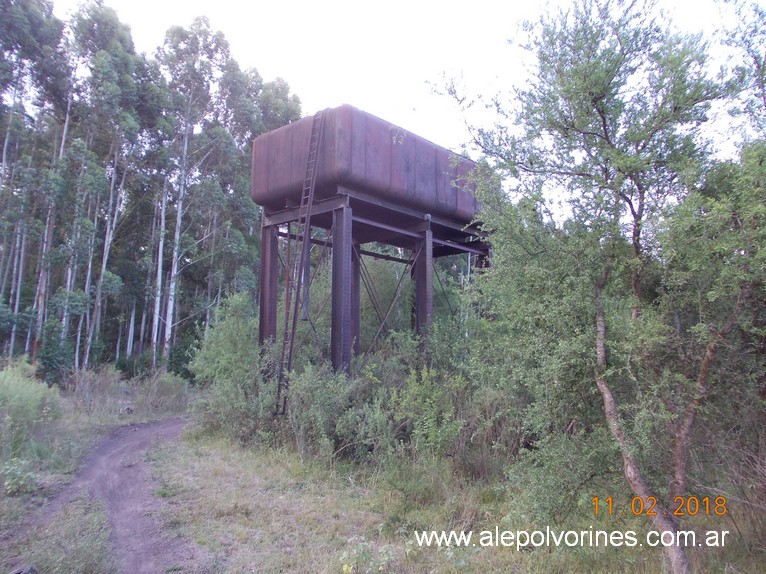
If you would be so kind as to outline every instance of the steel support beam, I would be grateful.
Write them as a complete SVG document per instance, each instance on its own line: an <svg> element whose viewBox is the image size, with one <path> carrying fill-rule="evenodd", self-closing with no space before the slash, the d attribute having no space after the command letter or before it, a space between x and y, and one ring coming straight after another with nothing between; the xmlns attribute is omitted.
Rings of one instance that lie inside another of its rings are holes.
<svg viewBox="0 0 766 574"><path fill-rule="evenodd" d="M338 372L345 372L350 374L352 347L352 214L351 208L345 207L337 209L333 212L332 286L331 358L334 370Z"/></svg>
<svg viewBox="0 0 766 574"><path fill-rule="evenodd" d="M293 207L264 215L264 223L268 225L279 225L298 220L300 216L300 207ZM349 198L345 195L334 196L326 200L317 201L312 208L312 215L317 215L329 212L339 208L349 206Z"/></svg>
<svg viewBox="0 0 766 574"><path fill-rule="evenodd" d="M417 256L413 264L412 273L415 281L414 326L418 335L425 336L431 323L433 312L433 233L428 225L421 234L421 238L418 243Z"/></svg>
<svg viewBox="0 0 766 574"><path fill-rule="evenodd" d="M265 342L276 340L277 328L278 275L278 226L261 226L261 262L259 272L260 298L259 303L259 342L262 346Z"/></svg>
<svg viewBox="0 0 766 574"><path fill-rule="evenodd" d="M352 249L351 291L351 334L354 356L359 356L361 349L361 266L360 255L357 250Z"/></svg>

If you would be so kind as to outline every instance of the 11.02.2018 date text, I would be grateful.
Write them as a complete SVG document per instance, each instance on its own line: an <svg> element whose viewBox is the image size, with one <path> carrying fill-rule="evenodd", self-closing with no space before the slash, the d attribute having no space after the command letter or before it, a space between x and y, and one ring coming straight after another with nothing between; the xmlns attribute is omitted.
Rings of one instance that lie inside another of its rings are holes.
<svg viewBox="0 0 766 574"><path fill-rule="evenodd" d="M686 497L678 496L673 499L674 509L664 513L676 516L683 516L688 515L693 516L698 514L722 516L727 515L727 498L721 495L714 498L690 496ZM630 500L629 513L637 516L639 515L654 516L658 514L656 498L652 496L646 497L635 496ZM591 501L594 506L594 513L597 517L600 514L620 514L624 515L628 514L628 510L620 511L614 504L612 497L600 498L595 496Z"/></svg>

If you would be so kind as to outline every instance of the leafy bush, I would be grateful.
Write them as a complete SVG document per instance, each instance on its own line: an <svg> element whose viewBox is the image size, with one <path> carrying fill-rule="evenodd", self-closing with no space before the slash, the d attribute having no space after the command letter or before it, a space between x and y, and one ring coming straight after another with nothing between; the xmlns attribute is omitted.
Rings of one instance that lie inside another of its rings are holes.
<svg viewBox="0 0 766 574"><path fill-rule="evenodd" d="M73 350L71 344L61 338L61 322L56 319L49 319L44 326L42 341L42 346L38 355L38 359L40 366L40 374L49 385L62 383L73 362Z"/></svg>
<svg viewBox="0 0 766 574"><path fill-rule="evenodd" d="M412 371L405 388L400 395L397 406L401 417L409 421L415 446L422 451L439 455L452 454L451 450L464 422L457 418L453 401L461 387L465 386L465 381L449 379L441 380L433 369L426 368L419 371Z"/></svg>
<svg viewBox="0 0 766 574"><path fill-rule="evenodd" d="M237 294L228 298L216 315L216 321L188 367L199 384L209 387L209 396L198 406L203 416L203 424L208 430L222 432L243 442L247 442L257 438L261 431L267 430L274 406L275 385L265 384L262 371L266 366L258 341L258 318L252 303L246 294Z"/></svg>
<svg viewBox="0 0 766 574"><path fill-rule="evenodd" d="M336 424L334 433L336 444L335 455L353 459L360 462L371 461L391 451L395 443L395 431L393 417L390 411L390 407L387 403L385 389L381 389L377 397L363 402L346 410L339 418Z"/></svg>
<svg viewBox="0 0 766 574"><path fill-rule="evenodd" d="M0 465L0 474L3 478L3 489L6 495L13 496L29 493L34 491L37 486L37 478L34 472L30 468L29 462L21 459L14 458Z"/></svg>
<svg viewBox="0 0 766 574"><path fill-rule="evenodd" d="M566 524L572 516L587 515L592 509L590 501L594 493L607 492L616 498L625 488L621 481L622 476L618 462L620 458L615 442L606 429L600 428L590 432L580 432L570 436L563 433L548 436L537 443L534 449L525 450L509 469L507 486L513 499L514 518L537 524ZM625 491L623 499L629 499ZM587 508L576 509L584 504Z"/></svg>
<svg viewBox="0 0 766 574"><path fill-rule="evenodd" d="M338 421L349 406L349 393L351 385L344 374L332 373L328 367L319 368L309 365L300 373L291 376L288 406L288 419L292 430L299 456L303 459L308 456L317 455L330 460L335 450L336 428Z"/></svg>
<svg viewBox="0 0 766 574"><path fill-rule="evenodd" d="M33 448L36 435L60 415L59 395L57 391L34 379L30 367L19 364L14 364L0 371L0 421L1 435L0 454L3 461L23 457Z"/></svg>

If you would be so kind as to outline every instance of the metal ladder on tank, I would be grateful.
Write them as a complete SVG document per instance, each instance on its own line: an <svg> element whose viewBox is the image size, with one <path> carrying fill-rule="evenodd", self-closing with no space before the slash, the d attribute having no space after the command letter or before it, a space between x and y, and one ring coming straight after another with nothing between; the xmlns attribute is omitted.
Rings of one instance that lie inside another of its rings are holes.
<svg viewBox="0 0 766 574"><path fill-rule="evenodd" d="M289 386L289 378L293 363L298 317L301 312L308 320L309 307L309 274L311 239L311 219L316 183L316 173L322 130L322 111L318 111L313 118L305 174L295 231L291 232L292 224L288 224L287 253L285 264L286 272L284 332L280 354L275 403L275 414L284 415L287 409L287 393ZM296 245L290 249L294 237Z"/></svg>

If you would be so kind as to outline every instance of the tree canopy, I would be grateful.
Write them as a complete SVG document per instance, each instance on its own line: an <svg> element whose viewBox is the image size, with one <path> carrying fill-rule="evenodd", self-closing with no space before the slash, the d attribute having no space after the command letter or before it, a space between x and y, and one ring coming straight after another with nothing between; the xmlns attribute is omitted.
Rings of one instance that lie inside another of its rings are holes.
<svg viewBox="0 0 766 574"><path fill-rule="evenodd" d="M259 211L250 199L250 143L256 135L300 118L300 102L283 79L264 83L256 70L240 70L223 34L212 30L207 19L198 18L188 27L172 27L154 57L136 53L130 31L113 10L97 0L83 3L67 23L54 17L50 0L11 1L0 4L0 128L3 142L0 199L0 337L4 355L25 353L40 357L51 379L64 367L82 367L113 359L129 365L185 365L189 345L212 321L212 312L228 293L255 289L253 269L257 261Z"/></svg>

